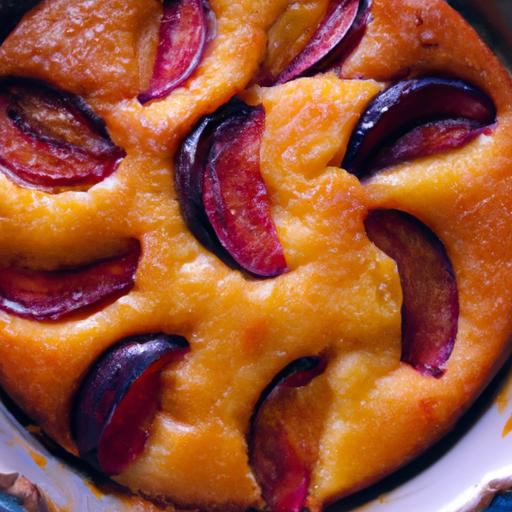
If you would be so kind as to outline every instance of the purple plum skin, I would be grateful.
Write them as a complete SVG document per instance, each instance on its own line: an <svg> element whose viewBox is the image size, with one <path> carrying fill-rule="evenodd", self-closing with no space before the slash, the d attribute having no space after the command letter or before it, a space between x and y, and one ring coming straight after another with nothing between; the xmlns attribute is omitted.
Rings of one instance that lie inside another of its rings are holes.
<svg viewBox="0 0 512 512"><path fill-rule="evenodd" d="M364 222L368 237L374 244L396 262L403 293L402 316L402 361L410 365L424 375L439 378L445 373L446 366L454 347L458 329L459 309L459 300L457 282L453 267L445 248L436 235L426 226L413 216L399 210L373 210Z"/></svg>
<svg viewBox="0 0 512 512"><path fill-rule="evenodd" d="M233 116L243 116L248 115L250 111L246 105L235 98L214 113L205 117L199 121L190 134L184 140L175 158L175 185L183 217L187 226L194 236L209 250L230 266L236 266L235 262L221 246L204 210L202 197L203 193L203 177L206 168L213 135L217 127L227 119Z"/></svg>
<svg viewBox="0 0 512 512"><path fill-rule="evenodd" d="M304 357L291 363L276 376L263 392L255 408L251 423L248 442L251 466L260 485L263 497L271 509L277 512L301 512L305 506L309 490L311 468L289 437L286 420L279 411L274 410L282 393L288 388L297 388L305 386L326 369L326 359L319 357Z"/></svg>
<svg viewBox="0 0 512 512"><path fill-rule="evenodd" d="M124 150L113 143L106 129L104 121L96 115L82 98L56 88L40 80L16 77L7 77L0 80L0 132L4 141L0 149L0 170L20 185L52 192L59 192L59 187L82 186L90 186L106 178L115 171L126 154ZM54 133L51 121L57 115L61 117L62 123ZM49 121L45 124L45 114Z"/></svg>
<svg viewBox="0 0 512 512"><path fill-rule="evenodd" d="M207 0L164 0L163 15L160 28L159 43L152 76L148 89L140 93L138 97L139 102L143 105L153 100L164 99L174 90L182 85L194 72L201 62L209 39L213 37L209 21L212 12ZM186 40L187 44L183 47L177 47L173 44L176 40L181 41Z"/></svg>
<svg viewBox="0 0 512 512"><path fill-rule="evenodd" d="M32 270L14 266L0 268L0 309L18 317L41 321L58 320L78 311L83 311L93 306L113 300L130 291L133 287L141 251L139 241L131 240L128 249L123 255L71 269L62 269L50 271ZM26 286L26 282L31 282L31 286Z"/></svg>
<svg viewBox="0 0 512 512"><path fill-rule="evenodd" d="M331 0L328 7L326 16L322 21L306 46L292 61L276 80L275 84L282 84L303 76L311 76L334 69L340 69L346 59L358 45L364 35L370 16L372 0Z"/></svg>
<svg viewBox="0 0 512 512"><path fill-rule="evenodd" d="M202 119L183 142L175 157L175 186L183 218L189 229L202 245L216 255L231 268L244 271L251 276L262 278L276 276L287 270L286 264L269 209L265 186L259 171L259 160L255 162L253 151L259 151L264 123L264 110L260 107L251 107L235 98L212 114ZM252 224L252 228L259 231L261 238L255 237L251 229L244 240L244 231L239 229L242 219ZM235 201L239 206L246 203L248 207L233 217L230 207ZM231 188L233 173L237 173L245 184ZM263 247L262 254L248 254L247 247ZM265 268L257 268L252 265L253 261L263 262ZM228 164L236 159L238 164L233 168ZM230 158L221 158L227 150ZM231 135L226 138L224 133L227 129ZM261 121L254 126L256 118Z"/></svg>
<svg viewBox="0 0 512 512"><path fill-rule="evenodd" d="M478 125L475 129L493 124L496 118L496 109L491 99L482 91L468 83L460 80L434 77L401 81L378 95L370 104L361 117L349 141L342 167L360 178L369 178L368 169L372 170L372 160L384 144L391 145L393 141L421 124L451 119L463 119L474 122ZM470 140L469 136L464 142Z"/></svg>
<svg viewBox="0 0 512 512"><path fill-rule="evenodd" d="M260 147L265 124L265 112L262 106L251 108L247 114L233 116L226 120L216 129L203 179L203 203L207 217L221 244L243 270L252 275L263 278L277 277L288 270L282 247L272 217L267 190L260 172Z"/></svg>
<svg viewBox="0 0 512 512"><path fill-rule="evenodd" d="M189 350L188 344L184 338L160 333L133 336L126 338L114 346L101 356L89 370L82 382L74 400L72 411L71 431L81 457L98 469L103 470L98 460L98 451L105 431L123 400L127 395L132 385L153 365L165 358L181 357ZM158 397L148 397L148 400L153 399L157 401Z"/></svg>
<svg viewBox="0 0 512 512"><path fill-rule="evenodd" d="M42 0L0 0L0 44L5 40L26 13L38 4Z"/></svg>

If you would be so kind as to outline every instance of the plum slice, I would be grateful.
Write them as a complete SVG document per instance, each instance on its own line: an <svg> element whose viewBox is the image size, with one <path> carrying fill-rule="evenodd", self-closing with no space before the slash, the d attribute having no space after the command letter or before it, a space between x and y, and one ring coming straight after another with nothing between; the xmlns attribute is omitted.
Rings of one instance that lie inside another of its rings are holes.
<svg viewBox="0 0 512 512"><path fill-rule="evenodd" d="M496 121L496 109L491 99L483 92L470 84L460 80L432 77L400 81L377 96L370 104L359 121L350 139L342 167L361 178L369 177L382 168L463 146L490 127Z"/></svg>
<svg viewBox="0 0 512 512"><path fill-rule="evenodd" d="M214 114L202 118L189 136L185 138L176 156L175 185L182 213L188 228L201 243L212 252L220 253L219 256L223 259L228 259L228 263L232 262L231 258L219 247L219 243L215 233L209 222L205 212L202 199L203 181L204 172L208 162L208 157L215 130L220 124L231 116L249 114L249 108L241 102L235 99L219 108Z"/></svg>
<svg viewBox="0 0 512 512"><path fill-rule="evenodd" d="M212 37L209 20L210 10L206 0L164 0L164 8L160 28L158 48L152 76L148 88L138 95L139 103L144 104L152 100L164 98L181 85L189 78L201 62L208 39Z"/></svg>
<svg viewBox="0 0 512 512"><path fill-rule="evenodd" d="M466 119L448 119L439 121L427 123L414 129L398 138L393 144L383 147L374 157L368 171L370 175L382 169L421 157L430 156L445 151L463 146L485 130L478 122Z"/></svg>
<svg viewBox="0 0 512 512"><path fill-rule="evenodd" d="M396 262L400 278L403 296L402 313L402 361L409 364L423 374L439 378L444 374L446 364L453 350L458 328L459 304L457 284L451 262L443 245L433 232L418 220L410 215L398 210L375 210L370 213L365 222L366 231L371 241Z"/></svg>
<svg viewBox="0 0 512 512"><path fill-rule="evenodd" d="M232 117L221 124L216 131L203 181L203 202L206 214L220 242L237 263L248 272L263 277L270 277L282 274L287 268L282 248L271 215L267 192L259 170L259 153L262 133L264 129L265 114L263 108L259 107L252 110L248 115Z"/></svg>
<svg viewBox="0 0 512 512"><path fill-rule="evenodd" d="M229 264L233 264L258 277L274 277L288 270L283 251L271 214L267 191L260 173L260 162L259 158L261 138L264 129L265 113L261 107L250 107L235 99L216 113L203 119L183 144L176 157L176 187L184 218L191 230L202 243Z"/></svg>
<svg viewBox="0 0 512 512"><path fill-rule="evenodd" d="M310 450L310 446L314 442L308 438L309 428L307 419L303 418L300 411L294 411L290 404L290 399L293 404L293 389L305 386L325 370L326 361L319 357L306 357L294 361L278 374L263 393L257 405L252 419L249 440L250 463L262 491L262 495L273 512L302 512L308 495L311 471L316 457Z"/></svg>
<svg viewBox="0 0 512 512"><path fill-rule="evenodd" d="M106 474L110 476L119 474L141 454L148 438L150 427L159 405L160 373L169 364L179 360L189 351L188 342L183 337L159 333L132 336L124 339L102 355L90 369L82 382L74 400L72 412L71 430L81 457Z"/></svg>
<svg viewBox="0 0 512 512"><path fill-rule="evenodd" d="M132 240L128 251L123 255L77 268L48 271L31 270L14 266L0 268L0 309L20 317L39 321L60 319L67 315L118 297L127 292L133 287L135 273L137 269L140 253L139 243Z"/></svg>
<svg viewBox="0 0 512 512"><path fill-rule="evenodd" d="M330 0L325 16L306 46L292 61L284 71L277 77L276 84L282 84L302 76L306 76L325 71L335 65L339 65L357 45L364 34L369 17L371 0Z"/></svg>
<svg viewBox="0 0 512 512"><path fill-rule="evenodd" d="M79 185L91 185L100 181L114 172L125 155L125 151L113 144L105 128L103 121L97 117L80 97L60 91L42 82L28 79L15 78L3 80L0 84L0 136L2 140L0 147L0 169L14 180L24 185L45 189L56 187Z"/></svg>

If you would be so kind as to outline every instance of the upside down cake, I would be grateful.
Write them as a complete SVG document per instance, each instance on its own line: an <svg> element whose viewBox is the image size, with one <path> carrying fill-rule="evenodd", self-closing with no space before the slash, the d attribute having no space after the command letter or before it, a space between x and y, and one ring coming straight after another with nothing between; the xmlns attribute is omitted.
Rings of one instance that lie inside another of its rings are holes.
<svg viewBox="0 0 512 512"><path fill-rule="evenodd" d="M368 486L412 459L447 432L482 390L506 358L512 319L512 85L509 75L468 24L444 0L45 0L5 5L0 52L0 383L10 396L59 444L135 493L183 508L230 510L319 511L332 501Z"/></svg>

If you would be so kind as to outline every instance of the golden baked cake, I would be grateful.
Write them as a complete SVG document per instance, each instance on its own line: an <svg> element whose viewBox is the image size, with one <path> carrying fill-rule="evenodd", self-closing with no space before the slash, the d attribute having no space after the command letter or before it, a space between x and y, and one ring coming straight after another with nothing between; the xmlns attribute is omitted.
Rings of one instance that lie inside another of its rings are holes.
<svg viewBox="0 0 512 512"><path fill-rule="evenodd" d="M512 319L512 88L510 76L469 25L442 0L45 0L38 2L0 2L4 17L0 62L0 384L51 438L136 494L180 507L206 510L320 511L330 502L368 486L412 459L450 430L496 372L508 353Z"/></svg>

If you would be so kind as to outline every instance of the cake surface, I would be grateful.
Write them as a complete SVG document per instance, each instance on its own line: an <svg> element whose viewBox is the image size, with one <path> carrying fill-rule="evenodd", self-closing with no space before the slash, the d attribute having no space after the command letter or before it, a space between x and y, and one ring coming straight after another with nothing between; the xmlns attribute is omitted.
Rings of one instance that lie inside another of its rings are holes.
<svg viewBox="0 0 512 512"><path fill-rule="evenodd" d="M17 154L0 152L0 292L0 385L55 440L72 453L82 453L78 424L101 393L93 378L110 368L106 353L122 366L127 351L119 344L155 342L151 353L170 358L158 371L143 446L128 463L108 473L131 491L185 508L232 510L320 511L327 504L367 486L411 460L450 430L500 367L509 352L512 312L512 83L509 75L472 29L444 0L375 0L368 2L313 0L211 0L202 6L209 33L195 67L172 91L141 101L141 93L151 91L163 33L162 20L172 2L140 0L44 0L26 14L0 46L0 133L9 138L11 111L2 105L18 94L32 132L42 123L45 138L60 138L88 150L75 168L87 170L94 154L95 178L78 182L66 175L25 174L21 179L9 165ZM414 141L399 139L371 170L348 170L349 154L359 129L364 139L369 129L360 123L387 91L400 84L426 86L425 79L471 99L467 115L442 115L457 123L457 140L446 120L434 126L435 140L417 119L400 136L416 130ZM334 4L365 10L364 30L329 68L291 76ZM176 177L187 170L182 157L207 115L206 129L216 152L215 184L190 211ZM404 253L414 246L447 272L421 287L410 273L423 271L413 257L390 257L368 223L375 212L404 212ZM224 203L259 194L229 190L229 165L238 158L249 169L243 178L263 194L248 212L241 206L240 218L254 220L258 235L250 238L240 222L223 220L215 185L224 187ZM283 489L268 475L272 449L286 460L285 446L272 435L278 430L296 451L301 492L300 504L272 501ZM421 321L435 323L433 312L421 313L424 304L448 304L439 314L439 333L426 330L443 347L418 347L403 326L421 332ZM206 216L208 235L223 247L213 250L196 234L187 213ZM262 240L275 252L271 264L247 241ZM305 380L290 384L293 373L281 373L300 361ZM22 311L19 275L30 280L28 297ZM40 122L37 109L61 114ZM34 294L51 295L53 303L41 298L36 315ZM145 360L139 377L158 359ZM440 142L439 125L451 134ZM54 99L65 91L73 101ZM81 303L70 283L86 298ZM235 94L243 105L228 103ZM79 158L71 149L64 159Z"/></svg>

